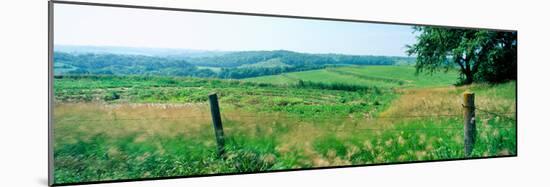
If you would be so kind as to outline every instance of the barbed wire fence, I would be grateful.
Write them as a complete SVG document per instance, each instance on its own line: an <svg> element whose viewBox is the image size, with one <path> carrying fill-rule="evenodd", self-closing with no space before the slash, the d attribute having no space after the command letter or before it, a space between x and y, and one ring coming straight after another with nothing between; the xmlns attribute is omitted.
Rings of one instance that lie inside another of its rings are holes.
<svg viewBox="0 0 550 187"><path fill-rule="evenodd" d="M403 128L389 127L377 127L357 128L357 124L350 130L359 131L375 131L416 132L438 130L464 130L465 148L465 156L469 157L475 143L475 135L479 130L492 129L511 129L516 128L517 112L506 112L489 110L475 106L473 98L469 98L467 99L472 99L470 105L466 104L467 100L465 95L465 104L462 103L463 113L420 114L412 115L394 115L372 116L346 116L343 118L336 118L333 116L316 116L294 115L264 115L260 113L257 115L249 115L227 116L222 114L217 116L205 114L201 115L189 115L180 117L128 118L114 116L110 119L61 119L58 121L69 122L93 122L116 121L152 121L175 120L187 120L194 119L207 121L211 117L213 121L217 121L218 125L213 125L216 133L216 142L224 142L222 121L237 121L244 118L253 119L290 119L294 118L298 121L307 121L314 122L330 120L340 121L344 120L373 121L381 120L408 119L419 119L464 118L464 126L453 125L442 127ZM475 119L480 117L476 113L505 120L514 124L514 125L482 127L476 126ZM223 145L218 145L218 153L223 158ZM210 100L210 106L214 101L217 105L217 94L212 94L208 98L216 98L215 101ZM220 112L218 108L212 108L210 112ZM341 129L335 128L334 131L345 131L350 129ZM472 97L474 93L464 93L467 94L472 94Z"/></svg>
<svg viewBox="0 0 550 187"><path fill-rule="evenodd" d="M384 116L362 117L357 117L341 116L344 118L334 119L334 116L315 116L295 115L273 116L268 116L260 114L258 115L249 115L227 116L223 116L221 117L227 119L236 118L302 118L307 117L308 119L303 120L314 120L318 119L322 120L326 120L327 118L336 120L347 119L367 120L388 119L420 118L430 118L453 117L463 117L463 114L452 114L446 113L444 114L415 115L390 115ZM68 121L72 122L87 121L132 121L149 120L153 121L158 120L184 120L192 118L196 118L200 119L212 117L209 115L188 115L181 117L165 117L143 118L119 118L115 117L111 119L62 119L58 121ZM511 115L515 115L515 113L506 113L492 112L484 109L476 108L476 111L484 112L490 115L500 117L500 118L512 121L516 121L517 120L509 116Z"/></svg>

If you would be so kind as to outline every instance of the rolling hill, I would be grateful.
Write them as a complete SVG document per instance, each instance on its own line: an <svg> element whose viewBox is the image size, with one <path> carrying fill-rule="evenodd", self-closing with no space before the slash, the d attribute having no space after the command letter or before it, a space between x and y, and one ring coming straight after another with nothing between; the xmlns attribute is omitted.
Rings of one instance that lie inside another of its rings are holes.
<svg viewBox="0 0 550 187"><path fill-rule="evenodd" d="M413 58L403 57L369 56L334 54L312 54L281 50L271 51L250 51L228 52L202 51L167 49L150 49L119 47L73 46L55 46L54 53L54 70L56 75L146 75L171 76L214 77L228 79L238 79L271 75L277 75L283 73L321 69L329 67L334 67L354 65L391 65L396 63L413 62Z"/></svg>
<svg viewBox="0 0 550 187"><path fill-rule="evenodd" d="M286 73L278 75L256 77L244 79L248 81L259 83L284 84L297 84L299 80L306 81L332 83L337 83L362 86L374 86L387 88L406 87L429 87L446 86L451 85L457 81L458 73L453 71L447 72L439 72L432 75L415 75L416 69L411 66L346 66L344 67L335 67L317 70Z"/></svg>

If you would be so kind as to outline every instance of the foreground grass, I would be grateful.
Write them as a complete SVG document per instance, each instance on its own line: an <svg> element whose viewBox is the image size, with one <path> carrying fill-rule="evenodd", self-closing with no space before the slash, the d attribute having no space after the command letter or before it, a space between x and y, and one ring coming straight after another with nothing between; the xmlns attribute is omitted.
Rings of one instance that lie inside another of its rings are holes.
<svg viewBox="0 0 550 187"><path fill-rule="evenodd" d="M105 77L55 79L54 139L55 183L61 183L153 177L184 176L207 174L264 171L285 169L434 160L463 158L463 135L461 111L461 93L467 90L475 91L478 106L506 116L478 112L478 138L473 153L475 157L486 156L512 155L516 153L515 120L515 82L498 85L476 85L465 87L414 88L399 90L369 90L359 91L329 90L250 84L245 82L182 78ZM206 97L209 92L219 92L227 147L227 159L218 159L215 154L215 145ZM391 84L398 84L388 80L378 79Z"/></svg>

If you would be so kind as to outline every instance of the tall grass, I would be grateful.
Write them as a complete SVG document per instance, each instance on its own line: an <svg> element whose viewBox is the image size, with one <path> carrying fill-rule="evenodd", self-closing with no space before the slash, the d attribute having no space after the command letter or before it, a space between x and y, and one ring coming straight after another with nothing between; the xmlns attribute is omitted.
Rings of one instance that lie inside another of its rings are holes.
<svg viewBox="0 0 550 187"><path fill-rule="evenodd" d="M449 159L463 158L463 135L461 109L461 93L467 90L476 91L476 106L502 114L511 114L504 117L479 111L476 117L478 129L477 140L473 153L474 157L508 155L516 155L515 102L515 82L497 85L476 85L461 87L415 88L396 90L381 88L377 91L370 90L327 89L314 83L307 86L277 86L210 79L170 78L111 77L71 78L55 79L54 132L55 183L62 183L175 176L186 176L207 174L264 171L287 169ZM227 152L225 160L218 158L215 152L216 146L206 98L209 92L217 92L220 97L222 119L225 131Z"/></svg>

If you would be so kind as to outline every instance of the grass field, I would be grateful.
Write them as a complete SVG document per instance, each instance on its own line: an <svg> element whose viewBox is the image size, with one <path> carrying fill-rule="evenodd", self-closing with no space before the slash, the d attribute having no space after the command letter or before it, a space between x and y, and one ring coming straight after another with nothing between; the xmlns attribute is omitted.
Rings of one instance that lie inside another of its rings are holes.
<svg viewBox="0 0 550 187"><path fill-rule="evenodd" d="M367 66L363 67L342 67L290 73L239 80L230 80L133 76L127 77L94 76L88 77L57 77L54 81L54 145L55 183L62 183L154 177L181 176L350 165L464 158L462 103L462 92L469 90L476 93L476 103L479 108L492 113L477 111L476 118L478 128L476 144L473 153L473 157L511 155L516 154L515 104L515 82L493 85L479 84L457 87L453 86L458 76L453 73L440 73L429 76L414 76L414 68L406 66ZM227 159L216 158L216 147L206 95L212 92L218 93L226 139ZM297 84L301 81L309 81L327 85ZM333 86L339 84L347 86Z"/></svg>
<svg viewBox="0 0 550 187"><path fill-rule="evenodd" d="M278 75L257 77L244 80L255 82L278 84L294 84L300 80L306 81L325 82L363 85L387 88L409 88L413 87L420 88L424 88L444 86L449 86L457 82L458 78L458 74L454 71L444 72L437 72L431 75L423 74L418 75L417 77L415 68L411 66L384 66L350 66L309 71L288 73Z"/></svg>

